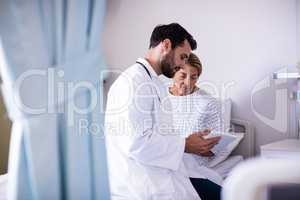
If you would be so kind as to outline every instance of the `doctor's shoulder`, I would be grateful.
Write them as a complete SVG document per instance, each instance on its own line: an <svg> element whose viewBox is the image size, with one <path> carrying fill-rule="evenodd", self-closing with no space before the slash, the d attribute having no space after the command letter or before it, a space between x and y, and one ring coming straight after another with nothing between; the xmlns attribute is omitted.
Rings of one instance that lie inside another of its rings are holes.
<svg viewBox="0 0 300 200"><path fill-rule="evenodd" d="M134 64L124 71L124 75L128 77L131 81L131 83L135 86L148 85L152 83L152 80L147 73L143 67L142 67L137 63Z"/></svg>
<svg viewBox="0 0 300 200"><path fill-rule="evenodd" d="M143 69L144 68L142 68L136 64L132 64L134 65L129 66L126 70L121 73L120 74L111 86L109 90L111 93L111 91L115 91L117 92L123 89L124 90L133 90L137 88L135 87L146 85L149 81L147 76L145 76Z"/></svg>
<svg viewBox="0 0 300 200"><path fill-rule="evenodd" d="M123 71L119 71L113 72L118 75L110 87L109 90L108 94L117 93L125 89L125 88L129 88L132 83L132 72L131 66Z"/></svg>
<svg viewBox="0 0 300 200"><path fill-rule="evenodd" d="M114 72L119 75L118 76L114 82L113 81L112 87L113 85L126 84L130 84L134 78L138 73L137 72L137 68L136 64L134 64L130 66L123 71L120 71Z"/></svg>

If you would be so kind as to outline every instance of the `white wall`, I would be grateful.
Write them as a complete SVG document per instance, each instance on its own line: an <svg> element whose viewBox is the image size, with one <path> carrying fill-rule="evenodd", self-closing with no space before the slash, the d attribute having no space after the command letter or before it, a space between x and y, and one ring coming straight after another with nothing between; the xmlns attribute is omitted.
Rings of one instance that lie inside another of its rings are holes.
<svg viewBox="0 0 300 200"><path fill-rule="evenodd" d="M260 145L287 137L293 137L295 133L295 124L285 126L282 122L289 119L289 112L278 113L279 118L273 120L275 113L275 90L273 86L255 93L254 98L254 108L258 113L270 119L269 125L257 117L251 108L251 92L255 85L278 69L284 66L294 66L297 60L296 41L296 0L229 0L225 1L207 0L190 0L186 1L172 0L154 0L150 1L132 0L109 0L105 28L103 38L106 62L111 68L124 69L134 63L136 58L144 55L149 44L149 37L155 25L173 22L177 22L181 24L197 39L198 45L196 52L200 57L204 65L203 75L200 77L201 81L209 81L220 87L225 84L233 81L234 85L228 90L228 94L233 100L233 117L252 121L256 128L256 147L257 153ZM286 107L290 110L289 101L286 94L281 99L281 103L288 101ZM279 124L284 131L280 132L273 127ZM288 86L284 83L277 87L285 88ZM280 118L281 115L286 117Z"/></svg>
<svg viewBox="0 0 300 200"><path fill-rule="evenodd" d="M300 34L299 36L300 32L300 0L297 0L296 4L297 2L297 55L299 66L300 64Z"/></svg>

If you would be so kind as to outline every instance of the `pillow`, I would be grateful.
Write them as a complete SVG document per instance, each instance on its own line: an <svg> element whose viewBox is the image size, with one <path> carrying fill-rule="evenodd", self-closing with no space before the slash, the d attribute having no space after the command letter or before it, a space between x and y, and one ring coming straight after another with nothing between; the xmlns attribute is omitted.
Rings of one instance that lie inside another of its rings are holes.
<svg viewBox="0 0 300 200"><path fill-rule="evenodd" d="M221 100L220 99L221 105L221 115L223 120L222 131L225 132L229 132L230 128L231 116L231 106L232 104L231 99L227 98L229 99Z"/></svg>
<svg viewBox="0 0 300 200"><path fill-rule="evenodd" d="M0 175L0 187L3 183L4 185L7 181L7 174L2 174L4 175Z"/></svg>
<svg viewBox="0 0 300 200"><path fill-rule="evenodd" d="M206 165L208 167L214 167L223 161L228 158L228 157L231 153L238 145L243 138L245 133L238 133L230 132L225 134L232 134L236 136L236 139L225 147L225 149L221 151L216 153L215 156L211 157L208 158Z"/></svg>

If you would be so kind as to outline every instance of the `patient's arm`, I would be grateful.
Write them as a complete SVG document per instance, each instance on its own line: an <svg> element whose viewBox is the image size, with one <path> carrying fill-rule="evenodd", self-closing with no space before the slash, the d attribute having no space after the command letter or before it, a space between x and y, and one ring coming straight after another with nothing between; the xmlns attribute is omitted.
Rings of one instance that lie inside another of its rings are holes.
<svg viewBox="0 0 300 200"><path fill-rule="evenodd" d="M213 131L219 132L222 131L222 113L221 104L218 100L214 99L208 103L206 110L207 115L206 118L206 123L205 127L209 128Z"/></svg>

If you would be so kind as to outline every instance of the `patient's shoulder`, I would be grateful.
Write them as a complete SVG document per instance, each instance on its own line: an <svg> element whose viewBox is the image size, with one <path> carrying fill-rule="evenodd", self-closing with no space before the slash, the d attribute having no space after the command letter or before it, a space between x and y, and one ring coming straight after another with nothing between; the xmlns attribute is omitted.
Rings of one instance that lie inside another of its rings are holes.
<svg viewBox="0 0 300 200"><path fill-rule="evenodd" d="M195 95L199 97L210 99L217 99L210 94L210 93L203 89L199 89L195 91Z"/></svg>
<svg viewBox="0 0 300 200"><path fill-rule="evenodd" d="M218 99L208 92L207 91L202 89L197 89L199 90L195 91L195 96L197 97L198 101L200 101L212 104L216 104L220 101Z"/></svg>
<svg viewBox="0 0 300 200"><path fill-rule="evenodd" d="M202 89L199 88L199 89L195 91L196 96L197 95L210 96L210 95L206 90Z"/></svg>

